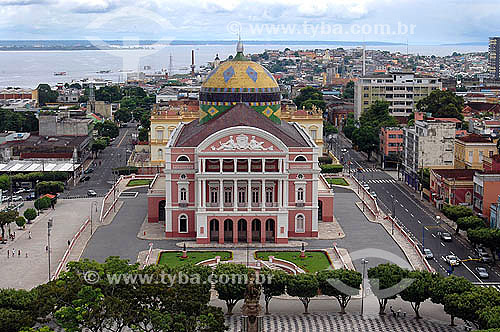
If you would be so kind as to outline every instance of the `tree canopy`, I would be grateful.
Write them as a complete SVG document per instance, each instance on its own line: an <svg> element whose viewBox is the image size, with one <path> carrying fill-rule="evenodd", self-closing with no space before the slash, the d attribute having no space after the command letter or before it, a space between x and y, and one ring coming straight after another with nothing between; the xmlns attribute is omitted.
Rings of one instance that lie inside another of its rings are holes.
<svg viewBox="0 0 500 332"><path fill-rule="evenodd" d="M462 97L456 95L453 91L445 90L434 90L426 97L422 99L417 102L417 109L422 112L431 113L433 117L456 118L462 120L463 116L461 113L464 107L464 101Z"/></svg>
<svg viewBox="0 0 500 332"><path fill-rule="evenodd" d="M303 88L299 91L299 95L294 99L294 103L295 103L298 109L302 109L303 107L307 108L311 108L313 104L318 107L324 110L325 109L325 105L322 92L318 89L310 86L306 86L308 87Z"/></svg>

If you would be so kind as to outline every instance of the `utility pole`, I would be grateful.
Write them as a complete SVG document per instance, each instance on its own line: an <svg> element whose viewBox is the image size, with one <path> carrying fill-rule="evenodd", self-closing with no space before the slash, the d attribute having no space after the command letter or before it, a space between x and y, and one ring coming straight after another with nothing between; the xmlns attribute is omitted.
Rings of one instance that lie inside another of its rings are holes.
<svg viewBox="0 0 500 332"><path fill-rule="evenodd" d="M362 285L361 310L361 316L363 316L364 310L364 303L365 285L365 274L366 266L368 262L369 261L363 258L361 261L362 265L363 265L362 276Z"/></svg>
<svg viewBox="0 0 500 332"><path fill-rule="evenodd" d="M53 218L49 218L47 225L48 226L47 230L48 242L47 250L48 254L48 280L50 283L51 279L51 256L50 237L51 229L53 225Z"/></svg>

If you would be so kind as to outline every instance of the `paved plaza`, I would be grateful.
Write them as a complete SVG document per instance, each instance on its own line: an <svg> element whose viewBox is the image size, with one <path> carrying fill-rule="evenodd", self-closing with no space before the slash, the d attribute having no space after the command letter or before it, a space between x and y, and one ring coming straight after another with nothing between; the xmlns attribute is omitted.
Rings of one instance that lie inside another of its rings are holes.
<svg viewBox="0 0 500 332"><path fill-rule="evenodd" d="M383 316L375 315L367 315L363 316L350 314L346 315L323 313L313 313L308 315L288 314L272 314L263 318L264 331L269 332L298 331L303 332L337 331L354 332L352 331L361 332L443 332L462 331L462 329L452 327L423 319L417 320L410 318L397 318L390 315ZM227 318L230 332L237 332L241 331L241 317L237 315Z"/></svg>
<svg viewBox="0 0 500 332"><path fill-rule="evenodd" d="M48 281L48 256L46 248L48 242L47 235L47 222L49 218L53 218L53 227L51 231L51 274L55 272L67 248L67 243L79 229L89 216L91 202L95 200L100 204L101 199L84 199L58 200L54 210L49 209L44 212L22 231L15 224L11 224L11 230L16 232L16 239L2 246L0 252L0 259L2 266L0 270L0 288L20 288L29 289ZM21 215L26 207L33 206L31 201L21 210ZM98 213L94 213L94 218L98 219ZM16 254L12 258L12 249ZM28 237L31 230L31 239ZM17 255L19 250L21 254Z"/></svg>

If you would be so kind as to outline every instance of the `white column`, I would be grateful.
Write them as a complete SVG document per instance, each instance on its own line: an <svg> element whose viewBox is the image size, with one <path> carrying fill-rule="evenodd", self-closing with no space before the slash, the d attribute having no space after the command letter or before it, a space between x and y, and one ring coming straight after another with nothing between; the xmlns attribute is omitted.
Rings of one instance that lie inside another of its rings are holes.
<svg viewBox="0 0 500 332"><path fill-rule="evenodd" d="M278 198L278 207L280 207L281 208L283 204L282 203L283 184L283 181L284 180L280 179L278 181L278 188L277 192Z"/></svg>
<svg viewBox="0 0 500 332"><path fill-rule="evenodd" d="M223 159L219 159L219 166L220 164L219 172L222 173L223 171Z"/></svg>
<svg viewBox="0 0 500 332"><path fill-rule="evenodd" d="M289 203L289 182L288 178L284 181L283 186L284 184L284 200L283 205L284 207L288 207Z"/></svg>
<svg viewBox="0 0 500 332"><path fill-rule="evenodd" d="M262 173L266 172L265 171L265 160L264 157L261 161L262 167Z"/></svg>
<svg viewBox="0 0 500 332"><path fill-rule="evenodd" d="M237 190L238 192L237 184L237 180L233 180L233 209L236 210L237 206Z"/></svg>
<svg viewBox="0 0 500 332"><path fill-rule="evenodd" d="M251 172L251 159L248 159L247 163L248 167L248 170L246 171Z"/></svg>
<svg viewBox="0 0 500 332"><path fill-rule="evenodd" d="M262 185L261 191L262 195L261 193L261 199L262 207L265 207L265 180L263 180L261 181Z"/></svg>
<svg viewBox="0 0 500 332"><path fill-rule="evenodd" d="M219 182L219 208L222 208L223 206L223 194L224 190L223 185L223 180L220 179Z"/></svg>
<svg viewBox="0 0 500 332"><path fill-rule="evenodd" d="M206 205L206 181L204 178L202 181L202 187L201 207L203 207L203 209Z"/></svg>
<svg viewBox="0 0 500 332"><path fill-rule="evenodd" d="M247 207L250 208L251 206L251 181L252 180L248 179L247 184Z"/></svg>
<svg viewBox="0 0 500 332"><path fill-rule="evenodd" d="M234 159L233 161L234 169L234 173L238 172L237 171L237 159Z"/></svg>

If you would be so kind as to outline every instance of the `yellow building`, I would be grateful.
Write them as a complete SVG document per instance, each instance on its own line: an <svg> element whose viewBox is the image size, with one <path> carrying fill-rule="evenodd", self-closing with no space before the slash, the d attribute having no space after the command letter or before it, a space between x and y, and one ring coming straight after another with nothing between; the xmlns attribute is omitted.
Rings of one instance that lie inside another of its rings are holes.
<svg viewBox="0 0 500 332"><path fill-rule="evenodd" d="M198 105L197 101L189 100L179 100L177 101L170 101L170 106L160 106L159 104L155 104L151 115L151 124L149 136L150 148L150 162L151 166L164 166L164 146L168 143L168 139L173 131L180 122L190 122L199 118Z"/></svg>
<svg viewBox="0 0 500 332"><path fill-rule="evenodd" d="M310 110L303 109L299 110L297 108L293 103L288 104L282 103L281 119L290 122L296 122L307 131L316 144L320 149L320 156L325 152L323 148L324 144L323 139L323 117L321 109L318 109L314 107Z"/></svg>
<svg viewBox="0 0 500 332"><path fill-rule="evenodd" d="M495 142L476 134L471 134L466 136L455 138L455 149L454 166L458 169L483 169L483 159L486 157L490 157L497 153L497 148Z"/></svg>

